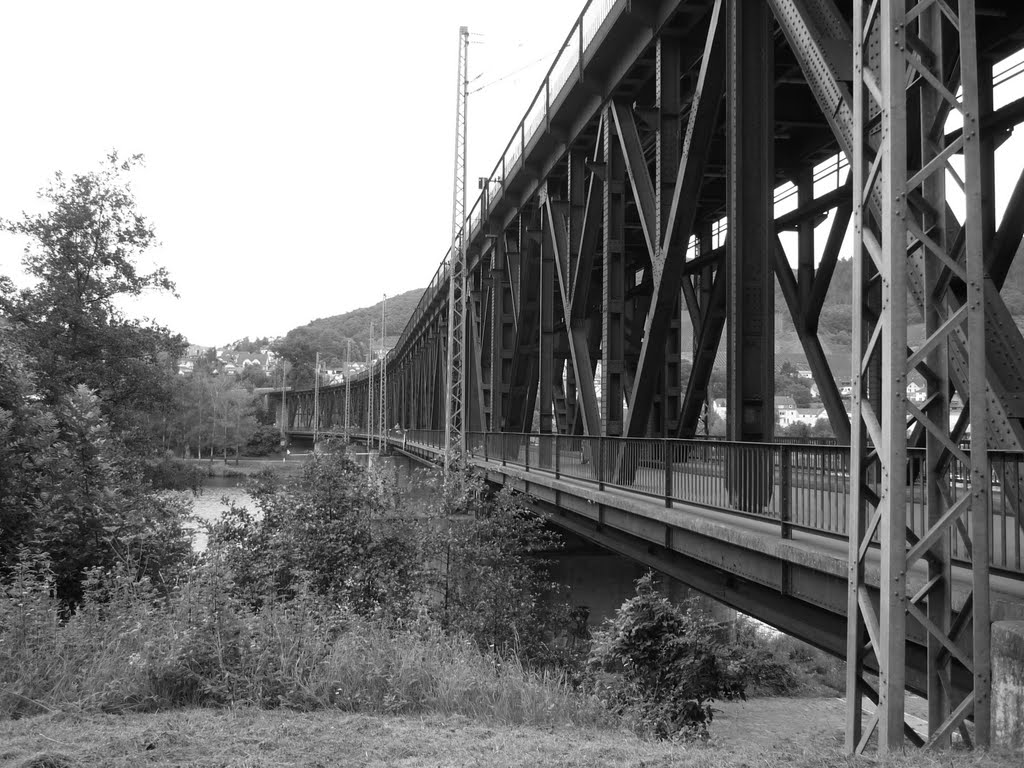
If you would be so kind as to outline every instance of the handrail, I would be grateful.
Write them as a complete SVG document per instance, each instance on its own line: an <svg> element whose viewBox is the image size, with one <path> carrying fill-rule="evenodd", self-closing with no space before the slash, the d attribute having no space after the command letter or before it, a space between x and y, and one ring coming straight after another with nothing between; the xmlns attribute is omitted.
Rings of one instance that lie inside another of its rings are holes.
<svg viewBox="0 0 1024 768"><path fill-rule="evenodd" d="M600 490L615 489L659 500L670 508L679 503L778 524L781 537L790 538L796 529L836 538L846 538L850 499L849 446L781 443L754 443L658 438L593 437L549 433L471 432L466 434L467 458L487 466L511 466L547 476L595 485ZM990 566L995 572L1017 579L1024 578L1024 526L1017 515L1024 483L1024 451L990 451L991 491L988 513L991 517ZM910 449L907 464L907 527L920 537L929 529L926 456L923 449ZM443 430L409 430L392 442L404 450L437 456L444 450ZM969 492L971 477L965 465L953 458L949 467L950 491L955 499ZM955 535L950 542L950 553L955 563L970 563L970 544ZM965 530L973 530L974 509L964 511Z"/></svg>

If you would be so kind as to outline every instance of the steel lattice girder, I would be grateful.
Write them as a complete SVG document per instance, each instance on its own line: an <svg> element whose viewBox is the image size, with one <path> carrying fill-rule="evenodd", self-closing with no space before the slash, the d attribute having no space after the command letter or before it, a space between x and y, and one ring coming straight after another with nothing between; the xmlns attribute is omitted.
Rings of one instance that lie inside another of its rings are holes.
<svg viewBox="0 0 1024 768"><path fill-rule="evenodd" d="M676 423L676 434L694 434L728 310L724 246L715 247L710 226L726 212L726 145L720 105L728 59L724 42L724 1L617 2L565 92L551 97L545 128L524 144L521 160L507 169L479 227L490 239L469 242L469 294L489 284L488 298L470 303L470 327L490 328L466 342L477 354L490 354L480 373L489 377L490 429L522 429L532 421L538 384L544 409L563 401L565 417L556 409L553 429L598 434L617 397L602 385L603 411L593 377L598 367L628 399L621 430L630 435L665 434L672 421L657 411L675 344L669 340L681 291L695 329L694 365ZM853 45L849 0L767 0L789 45L776 45L776 98L776 181L791 179L801 188L798 210L775 219L775 230L798 228L801 234L796 275L774 236L766 249L838 435L846 415L815 330L848 217L879 216L881 196L869 194L865 206L851 207L849 187L808 200L807 172L837 148L851 157L855 138L865 136L854 124ZM927 325L928 341L902 353L904 376L913 366L929 381L929 401L917 414L903 406L902 418L915 417L911 445L922 445L923 471L929 479L929 511L936 525L951 522L940 482L964 425L942 424L950 396L956 391L974 404L971 344L982 338L957 321L971 312L969 285L925 240L913 234L905 285ZM955 265L962 265L972 223L981 220L990 276L981 301L990 319L982 333L998 360L989 359L981 400L992 415L990 447L1022 447L1024 435L1015 392L1022 391L1021 341L1013 326L993 330L1009 317L997 292L1020 242L1024 209L1024 181L1022 177L997 232L985 209L962 228L945 205L942 193L921 180L905 224L919 229ZM411 425L443 427L444 297L430 304L399 354L413 363ZM942 536L908 544L929 560L934 583L919 605L925 619L955 638L972 630L970 619L949 619L942 583L947 556L940 549ZM978 70L979 200L989 194L992 148L1022 114L1020 103L988 114L984 73ZM671 77L670 47L679 52L681 101L676 117L686 128L673 179L672 108L662 109L661 89ZM912 175L960 139L956 130L925 147L917 135L907 142L907 171ZM867 356L860 366L864 402L877 411L883 402L881 355ZM839 206L817 273L807 256L812 221ZM871 330L889 334L882 296L875 280L865 289L860 309ZM554 323L538 321L544 247L554 265ZM937 638L930 649L932 685L941 688L940 666L961 675L965 668ZM606 266L606 256L617 256L603 218L608 203L623 226L623 260ZM908 56L940 48L923 30L914 27ZM957 51L945 50L930 65L948 82ZM914 92L940 91L914 68ZM881 53L881 37L872 33L865 42L871 62ZM908 97L907 124L926 106ZM885 711L887 739L901 730ZM888 335L883 337L893 361L901 356ZM911 4L932 14L948 4ZM944 693L930 698L932 708L955 710L940 702ZM605 284L625 269L624 286ZM916 632L922 621L913 615L904 623ZM700 255L686 257L693 236ZM863 486L863 497L873 505L872 488ZM539 216L541 187L548 202ZM861 418L859 440L865 442L866 429ZM893 695L883 690L883 711ZM779 136L796 125L792 139ZM578 407L569 406L574 385ZM542 333L550 335L541 356ZM888 397L899 389L890 379ZM598 331L611 322L613 334ZM567 389L559 392L564 369Z"/></svg>
<svg viewBox="0 0 1024 768"><path fill-rule="evenodd" d="M979 85L973 1L960 2L958 17L949 17L959 38L961 103L942 49L946 9L930 3L884 2L868 7L858 0L854 5L853 171L855 210L854 306L864 306L870 294L880 289L880 312L866 315L853 331L856 360L851 472L853 522L850 539L847 749L861 752L877 724L881 751L902 748L904 729L905 641L908 614L929 631L929 742L941 743L973 713L978 744L988 745L990 722L989 697L988 471L986 413L976 406L985 400L986 372L984 282L985 229L982 225L980 137L977 130ZM943 373L951 342L958 342L969 363L959 389L971 411L971 453L962 452L949 432L947 399L951 382L930 370L928 415L907 400L905 389L910 371L926 358ZM974 585L972 654L965 656L949 635L949 539L957 533L972 542ZM917 423L926 434L929 531L920 541L906 533L907 420ZM949 156L961 145L965 151L967 224L963 261L946 238L945 177ZM878 708L867 729L861 730L864 655L873 653L880 667ZM881 599L877 613L865 596L864 554L877 532L881 542ZM908 348L907 297L915 293L923 299L929 333L917 349ZM928 557L933 588L911 600L906 593L906 570L919 557ZM960 701L950 701L949 673L955 658L974 673L974 689ZM941 125L951 109L961 110L967 130L950 147L942 147ZM970 491L957 499L950 470L955 461L970 469ZM967 285L967 303L958 306L943 289L952 272ZM868 371L874 364L881 367L881 391ZM915 275L907 251L918 254L919 274ZM963 522L968 511L974 511L970 533ZM916 602L927 597L927 616Z"/></svg>

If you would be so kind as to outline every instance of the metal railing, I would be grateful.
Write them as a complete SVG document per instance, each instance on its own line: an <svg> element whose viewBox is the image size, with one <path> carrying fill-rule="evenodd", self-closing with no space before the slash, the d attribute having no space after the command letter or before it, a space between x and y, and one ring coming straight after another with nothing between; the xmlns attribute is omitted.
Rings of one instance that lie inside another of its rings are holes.
<svg viewBox="0 0 1024 768"><path fill-rule="evenodd" d="M668 507L680 503L777 523L784 538L795 529L846 538L850 487L848 446L777 443L739 443L722 440L691 440L568 436L560 434L467 433L467 458L479 464L510 466L594 485L599 490L619 490L659 499ZM1024 453L989 451L992 482L989 545L992 567L1008 574L1024 575ZM927 468L924 449L909 449L906 473L908 507L906 524L915 536L922 537L928 529ZM951 554L955 561L969 562L976 510L965 512L961 529L950 540ZM403 438L409 446L431 453L443 452L443 430L408 430ZM964 466L954 458L946 470L950 476L948 505L970 492L970 477Z"/></svg>

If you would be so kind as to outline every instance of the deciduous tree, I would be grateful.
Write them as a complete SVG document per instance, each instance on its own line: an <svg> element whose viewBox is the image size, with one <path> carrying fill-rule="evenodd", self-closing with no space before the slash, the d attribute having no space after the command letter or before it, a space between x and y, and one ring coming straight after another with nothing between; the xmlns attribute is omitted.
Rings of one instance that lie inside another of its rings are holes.
<svg viewBox="0 0 1024 768"><path fill-rule="evenodd" d="M113 152L98 171L67 176L59 172L39 196L48 204L41 213L25 213L20 220L0 222L3 229L28 238L22 266L37 283L17 293L9 284L0 287L0 311L13 321L14 330L34 356L40 390L48 404L55 405L80 383L99 394L104 412L116 430L124 434L135 428L139 412L168 397L168 379L183 348L183 338L154 323L130 319L121 310L118 302L150 290L173 291L174 285L163 267L147 272L139 270L139 257L154 244L154 229L138 210L128 179L129 172L142 161L139 155L123 160Z"/></svg>

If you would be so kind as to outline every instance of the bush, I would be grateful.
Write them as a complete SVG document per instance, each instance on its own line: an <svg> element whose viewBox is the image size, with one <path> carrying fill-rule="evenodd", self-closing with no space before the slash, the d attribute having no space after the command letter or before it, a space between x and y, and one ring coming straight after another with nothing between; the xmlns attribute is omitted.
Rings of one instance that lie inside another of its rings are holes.
<svg viewBox="0 0 1024 768"><path fill-rule="evenodd" d="M281 437L279 429L271 425L259 425L248 440L245 447L245 455L250 456L266 456L276 451L279 446Z"/></svg>
<svg viewBox="0 0 1024 768"><path fill-rule="evenodd" d="M636 582L636 595L625 602L595 635L590 661L599 695L614 712L632 716L639 732L659 738L691 737L706 738L713 718L712 702L718 699L745 698L745 677L743 665L718 638L722 629L692 602L685 607L676 606L656 590L652 575L648 573Z"/></svg>
<svg viewBox="0 0 1024 768"><path fill-rule="evenodd" d="M177 458L169 453L144 462L144 478L154 489L161 490L190 491L194 494L198 494L202 487L204 471L194 463Z"/></svg>
<svg viewBox="0 0 1024 768"><path fill-rule="evenodd" d="M515 658L484 652L467 636L447 634L424 614L400 626L365 619L316 595L306 585L296 585L290 598L269 598L257 609L233 597L230 573L216 559L193 571L191 577L165 598L152 589L147 580L123 569L91 573L80 608L63 622L47 560L24 553L13 579L0 592L0 717L14 717L69 707L113 712L158 710L180 706L223 706L240 704L300 710L327 708L378 714L460 714L492 722L536 725L569 724L604 725L612 720L594 697L578 694L560 677L527 670Z"/></svg>

